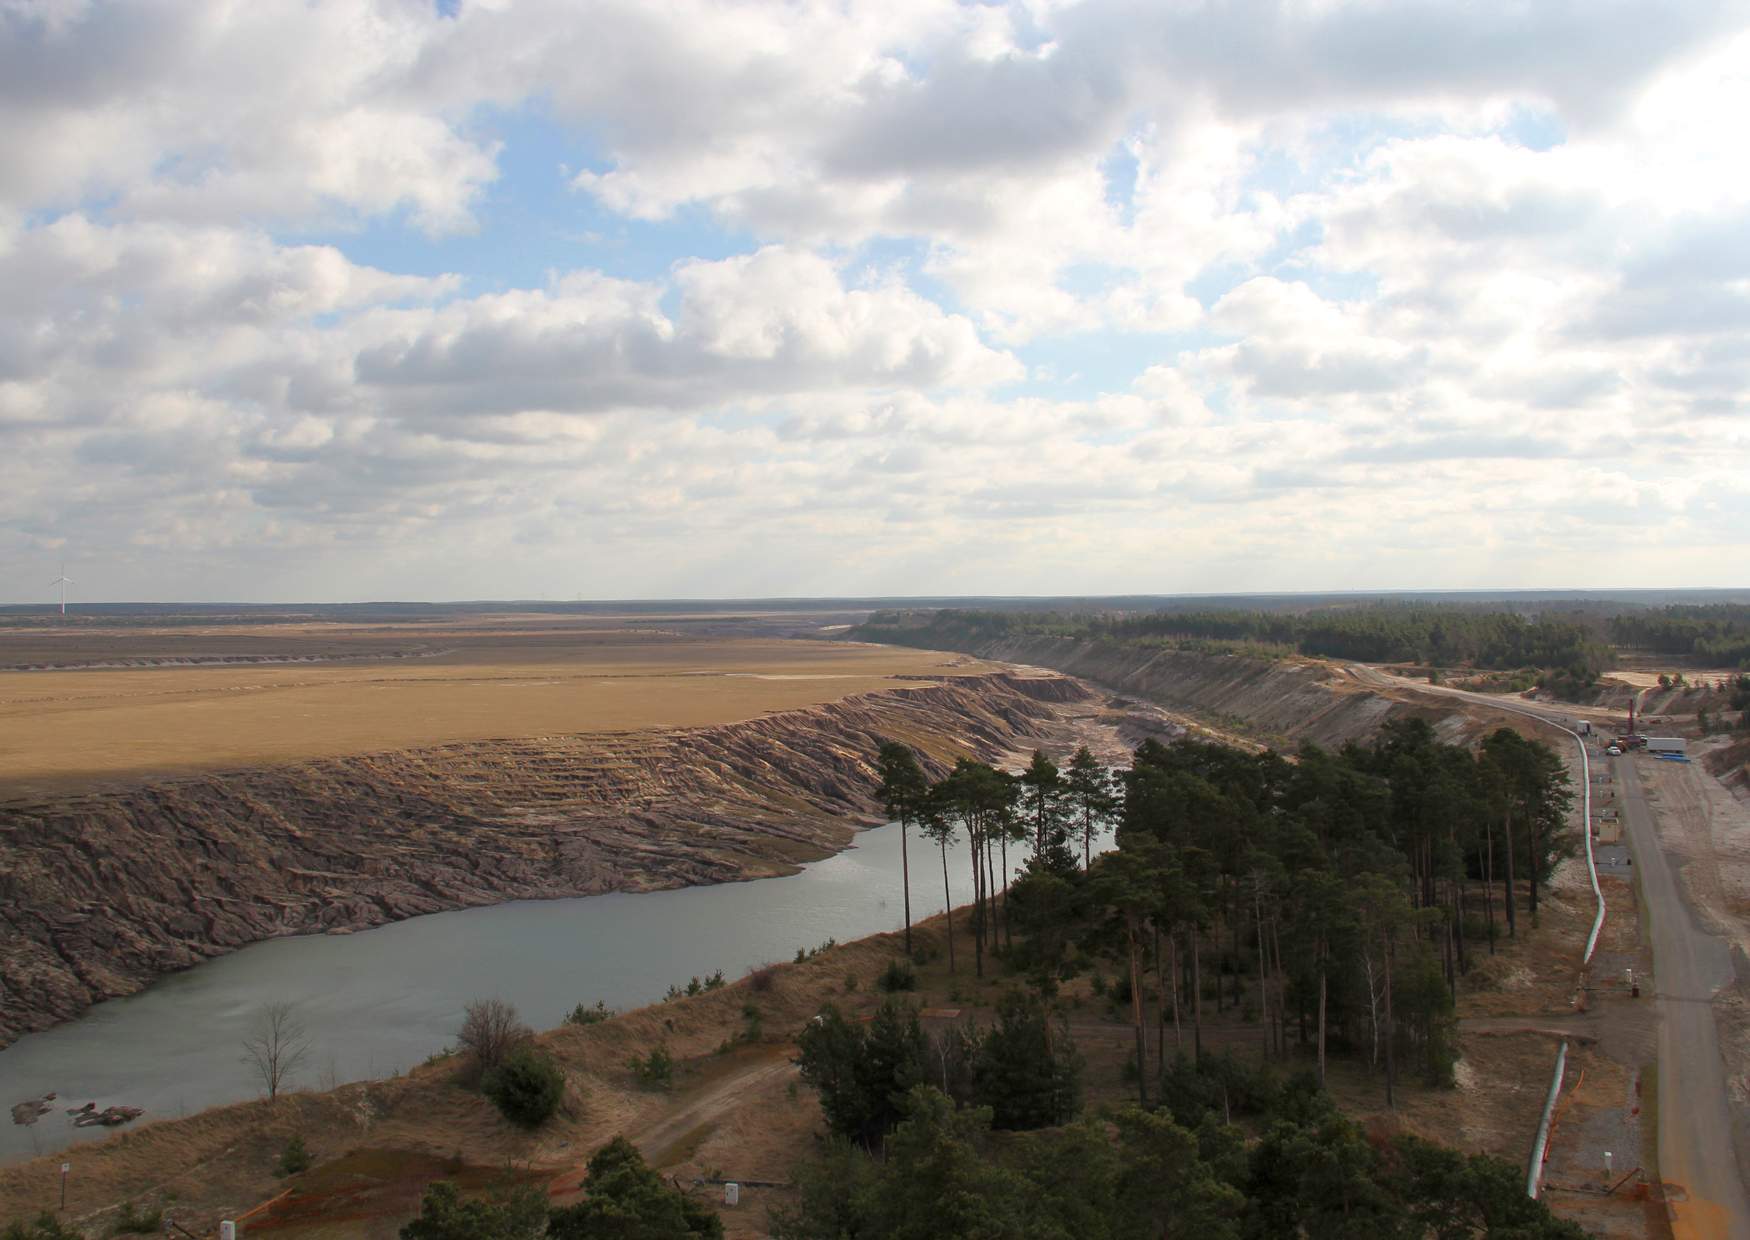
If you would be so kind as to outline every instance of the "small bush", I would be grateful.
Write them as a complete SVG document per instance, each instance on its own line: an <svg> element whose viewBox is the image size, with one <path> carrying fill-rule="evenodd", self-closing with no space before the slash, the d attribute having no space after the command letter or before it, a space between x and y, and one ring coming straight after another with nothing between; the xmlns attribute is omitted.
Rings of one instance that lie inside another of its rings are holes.
<svg viewBox="0 0 1750 1240"><path fill-rule="evenodd" d="M603 1001L598 1000L592 1007L579 1003L564 1018L564 1023L579 1026L586 1026L602 1023L608 1020L615 1014L613 1010L607 1008Z"/></svg>
<svg viewBox="0 0 1750 1240"><path fill-rule="evenodd" d="M628 1063L642 1087L653 1089L667 1089L672 1085L673 1071L673 1060L665 1045L660 1043L644 1058L633 1057Z"/></svg>
<svg viewBox="0 0 1750 1240"><path fill-rule="evenodd" d="M697 976L693 976L684 988L676 985L671 985L664 996L664 1003L686 997L694 997L707 992L721 988L727 984L723 973L720 969L702 980Z"/></svg>
<svg viewBox="0 0 1750 1240"><path fill-rule="evenodd" d="M844 979L843 988L845 993L853 993L858 990L859 980L857 976L854 972L847 972Z"/></svg>
<svg viewBox="0 0 1750 1240"><path fill-rule="evenodd" d="M826 952L836 946L836 939L830 937L814 948L806 949L798 948L793 963L802 963L806 960Z"/></svg>
<svg viewBox="0 0 1750 1240"><path fill-rule="evenodd" d="M514 1006L498 999L472 1001L465 1009L465 1018L457 1038L458 1047L471 1056L470 1072L474 1079L482 1079L507 1060L513 1052L525 1046L532 1037L532 1031L522 1023Z"/></svg>
<svg viewBox="0 0 1750 1240"><path fill-rule="evenodd" d="M153 1234L162 1229L162 1209L137 1209L135 1203L129 1202L123 1205L114 1227L114 1234Z"/></svg>
<svg viewBox="0 0 1750 1240"><path fill-rule="evenodd" d="M763 1015L758 1007L751 1003L744 1003L742 1013L744 1025L742 1030L721 1042L717 1049L717 1053L722 1054L728 1053L738 1046L757 1043L763 1035Z"/></svg>
<svg viewBox="0 0 1750 1240"><path fill-rule="evenodd" d="M775 983L778 971L777 966L768 964L752 970L748 976L749 989L757 993L765 993L771 991Z"/></svg>
<svg viewBox="0 0 1750 1240"><path fill-rule="evenodd" d="M896 959L890 961L884 970L876 979L878 988L885 993L893 993L916 990L918 983L916 970L908 960Z"/></svg>
<svg viewBox="0 0 1750 1240"><path fill-rule="evenodd" d="M564 1075L558 1064L548 1056L530 1047L523 1047L511 1053L483 1082L483 1090L508 1121L533 1129L545 1122L558 1110L564 1092Z"/></svg>
<svg viewBox="0 0 1750 1240"><path fill-rule="evenodd" d="M32 1223L17 1221L10 1223L0 1235L5 1240L83 1240L82 1235L63 1226L53 1213L44 1210Z"/></svg>
<svg viewBox="0 0 1750 1240"><path fill-rule="evenodd" d="M278 1174L285 1176L295 1175L308 1169L312 1164L313 1160L300 1136L293 1135L287 1143L281 1155L278 1166Z"/></svg>
<svg viewBox="0 0 1750 1240"><path fill-rule="evenodd" d="M428 1186L419 1214L399 1230L402 1240L527 1240L548 1235L549 1209L546 1191L532 1184L501 1185L486 1198L463 1199L454 1184L441 1180Z"/></svg>

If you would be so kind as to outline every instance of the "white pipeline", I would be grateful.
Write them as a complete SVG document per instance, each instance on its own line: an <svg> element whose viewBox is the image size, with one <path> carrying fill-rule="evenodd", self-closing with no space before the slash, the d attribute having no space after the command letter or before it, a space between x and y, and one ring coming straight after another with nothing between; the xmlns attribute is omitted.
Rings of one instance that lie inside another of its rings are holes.
<svg viewBox="0 0 1750 1240"><path fill-rule="evenodd" d="M1583 834L1588 872L1597 907L1594 921L1587 941L1582 963L1587 966L1593 956L1604 921L1606 908L1597 876L1592 844L1591 782L1588 756L1584 739L1577 733L1534 712L1504 705L1499 708L1524 715L1559 729L1572 737L1578 747L1582 763L1583 809ZM1533 1198L1539 1197L1543 1167L1546 1156L1550 1125L1564 1075L1568 1045L1565 1040L1560 1047L1550 1088L1534 1139L1527 1175L1527 1194Z"/></svg>
<svg viewBox="0 0 1750 1240"><path fill-rule="evenodd" d="M1563 1041L1558 1052L1554 1074L1541 1116L1531 1153L1527 1179L1527 1194L1534 1199L1539 1196L1543 1167L1546 1156L1549 1131L1564 1075L1568 1043Z"/></svg>

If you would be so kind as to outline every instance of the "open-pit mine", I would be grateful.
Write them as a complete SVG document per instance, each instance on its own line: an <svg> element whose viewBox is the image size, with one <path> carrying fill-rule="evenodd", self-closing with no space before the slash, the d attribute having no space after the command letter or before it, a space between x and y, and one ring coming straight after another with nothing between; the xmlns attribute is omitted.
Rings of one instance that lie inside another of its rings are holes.
<svg viewBox="0 0 1750 1240"><path fill-rule="evenodd" d="M839 849L876 810L871 759L883 737L909 742L934 765L964 754L996 758L1064 729L1096 709L1084 685L1052 673L1018 674L960 655L767 636L757 618L602 620L539 616L473 617L427 624L317 624L14 631L0 636L0 1046L198 962L268 937L359 929L434 911L500 902L685 886L781 874Z"/></svg>

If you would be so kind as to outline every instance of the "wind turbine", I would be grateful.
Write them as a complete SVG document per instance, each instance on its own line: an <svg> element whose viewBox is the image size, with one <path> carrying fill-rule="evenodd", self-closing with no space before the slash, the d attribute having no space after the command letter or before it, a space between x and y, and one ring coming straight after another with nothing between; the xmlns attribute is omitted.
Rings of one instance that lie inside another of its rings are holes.
<svg viewBox="0 0 1750 1240"><path fill-rule="evenodd" d="M61 566L61 573L51 584L59 587L60 603L60 614L64 619L66 612L65 587L70 584L75 584L73 580L65 576L65 565L63 560Z"/></svg>

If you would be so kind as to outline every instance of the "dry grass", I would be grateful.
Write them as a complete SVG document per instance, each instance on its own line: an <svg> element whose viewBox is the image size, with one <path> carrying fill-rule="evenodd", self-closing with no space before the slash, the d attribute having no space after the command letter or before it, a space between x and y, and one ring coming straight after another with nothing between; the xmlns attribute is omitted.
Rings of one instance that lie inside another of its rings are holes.
<svg viewBox="0 0 1750 1240"><path fill-rule="evenodd" d="M689 637L659 630L505 627L431 634L428 626L380 626L347 640L325 625L264 635L254 658L319 657L346 651L379 652L356 661L0 672L0 752L7 756L0 792L64 791L154 775L233 768L475 740L723 724L834 700L891 685L894 677L925 677L986 669L961 656L857 644L758 638ZM163 645L154 634L118 631L111 657L152 657ZM0 662L20 662L18 634L0 635ZM386 652L419 647L443 653L390 659ZM198 650L179 647L171 657L197 657Z"/></svg>

